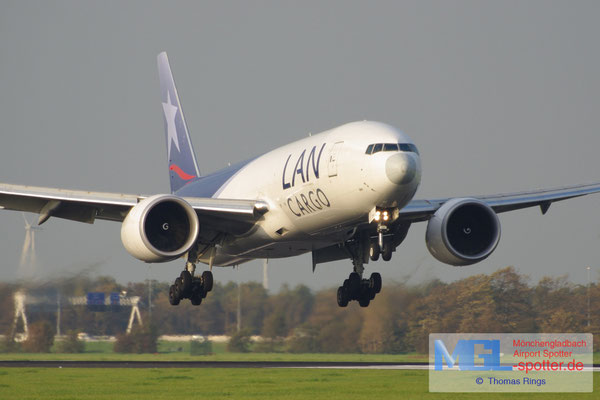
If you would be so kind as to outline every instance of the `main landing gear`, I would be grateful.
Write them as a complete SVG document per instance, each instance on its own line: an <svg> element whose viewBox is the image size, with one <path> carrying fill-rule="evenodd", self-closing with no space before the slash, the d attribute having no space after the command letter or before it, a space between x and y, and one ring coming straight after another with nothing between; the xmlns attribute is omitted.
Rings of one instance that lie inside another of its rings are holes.
<svg viewBox="0 0 600 400"><path fill-rule="evenodd" d="M211 271L204 271L200 277L194 277L195 265L189 262L188 262L185 270L181 272L180 277L176 278L174 284L170 286L169 293L169 301L171 305L178 305L182 299L189 298L192 304L196 306L201 304L202 301L213 288L213 277Z"/></svg>
<svg viewBox="0 0 600 400"><path fill-rule="evenodd" d="M340 307L346 307L351 300L358 300L360 307L367 307L370 303L381 290L382 284L381 275L378 273L372 273L369 279L361 279L360 275L356 272L352 272L349 277L349 278L344 281L343 285L338 288L337 295L337 302Z"/></svg>
<svg viewBox="0 0 600 400"><path fill-rule="evenodd" d="M371 232L359 232L350 243L345 244L351 257L353 265L353 271L350 275L337 290L337 302L340 307L346 307L350 301L354 300L358 301L361 307L367 307L370 303L381 290L382 282L380 273L372 273L369 279L363 279L364 264L370 261L376 261L381 257L385 261L390 261L394 250L405 238L411 222L389 226L397 217L395 209L383 209L375 208L372 215L372 222L377 223L376 230L377 236L373 237Z"/></svg>
<svg viewBox="0 0 600 400"><path fill-rule="evenodd" d="M349 276L337 290L337 302L340 307L346 307L350 301L354 300L358 301L361 307L367 307L370 303L381 290L382 284L381 274L377 273L372 273L369 279L363 279L364 267L364 263L368 262L367 249L369 238L365 236L359 236L356 241L356 245L352 250L352 255L353 271ZM369 248L369 251L376 250L379 248Z"/></svg>

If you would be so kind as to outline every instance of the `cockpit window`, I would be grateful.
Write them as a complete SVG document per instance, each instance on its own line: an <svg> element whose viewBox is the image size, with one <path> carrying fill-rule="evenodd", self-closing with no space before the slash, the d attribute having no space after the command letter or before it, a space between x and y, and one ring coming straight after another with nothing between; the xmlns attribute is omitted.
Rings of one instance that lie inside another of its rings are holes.
<svg viewBox="0 0 600 400"><path fill-rule="evenodd" d="M406 143L400 143L399 146L401 151L410 152L415 152L413 153L419 154L418 150L414 144Z"/></svg>
<svg viewBox="0 0 600 400"><path fill-rule="evenodd" d="M419 154L417 147L413 144L409 143L380 143L376 144L370 144L367 148L364 154L374 154L378 152L385 151L385 152L394 151L413 152Z"/></svg>

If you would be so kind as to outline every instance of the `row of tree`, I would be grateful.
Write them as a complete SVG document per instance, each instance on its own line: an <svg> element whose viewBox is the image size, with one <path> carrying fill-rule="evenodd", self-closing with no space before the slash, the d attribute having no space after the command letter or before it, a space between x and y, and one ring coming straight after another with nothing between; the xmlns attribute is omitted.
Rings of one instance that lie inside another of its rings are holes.
<svg viewBox="0 0 600 400"><path fill-rule="evenodd" d="M451 283L444 283L438 280L416 286L397 284L386 285L368 308L361 308L354 301L346 308L338 308L334 288L314 293L305 286L284 287L276 294L270 294L258 283L242 284L239 290L235 283L217 284L201 306L195 307L186 301L175 307L170 306L167 298L169 283L152 282L152 298L151 321L160 334L232 334L237 332L238 294L241 301L241 326L246 334L261 335L268 339L267 343L282 343L282 338L287 338L285 348L290 351L391 353L428 351L428 334L435 332L581 332L600 333L600 286L594 283L588 286L575 285L562 278L544 278L534 285L528 284L526 277L507 267L489 275L477 275ZM61 311L61 330L84 332L95 335L117 335L125 330L130 309L108 312L89 312L83 307L64 305ZM144 306L143 317L146 323L150 318L148 307L148 283L130 283L124 287L108 276L95 279L80 278L54 285L45 289L61 296L80 296L92 291L109 293L127 291L128 295L140 295ZM0 326L5 333L11 332L13 316L12 293L18 289L16 285L0 284ZM56 310L43 308L30 314L30 321L47 320L50 326L56 326Z"/></svg>

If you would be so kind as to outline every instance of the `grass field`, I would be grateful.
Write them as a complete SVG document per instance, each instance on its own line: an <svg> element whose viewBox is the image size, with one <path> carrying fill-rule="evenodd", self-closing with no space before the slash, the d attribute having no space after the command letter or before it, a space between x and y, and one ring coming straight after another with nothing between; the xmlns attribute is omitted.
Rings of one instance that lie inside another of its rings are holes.
<svg viewBox="0 0 600 400"><path fill-rule="evenodd" d="M0 353L0 361L19 360L76 361L82 360L97 361L320 361L343 362L428 362L428 355L415 353L401 354L332 354L325 353L303 354L281 353L231 353L226 351L226 343L212 343L212 354L203 356L190 356L190 342L173 342L159 341L158 352L154 354L119 354L112 351L113 343L107 342L86 342L85 352L77 354L53 353ZM600 364L600 351L593 354L594 364Z"/></svg>
<svg viewBox="0 0 600 400"><path fill-rule="evenodd" d="M428 371L321 369L222 369L218 368L194 369L141 369L10 368L0 368L0 399L163 399L186 398L235 399L362 399L366 398L387 399L479 399L483 394L455 393L428 393ZM191 356L189 352L189 342L160 342L157 354L117 354L112 352L112 343L102 342L86 342L86 352L81 354L35 353L0 354L0 360L77 360L178 361L317 361L413 362L427 361L427 355L419 354L301 354L279 353L227 353L224 344L213 343L213 354L206 356ZM594 393L577 394L573 393L509 393L505 394L491 393L483 396L494 399L511 398L532 400L537 399L596 399L600 397ZM594 373L594 386L599 387L600 373ZM600 353L594 353L594 359L597 364L600 359Z"/></svg>
<svg viewBox="0 0 600 400"><path fill-rule="evenodd" d="M0 360L57 360L64 361L79 360L102 361L227 361L329 361L368 362L428 362L427 355L413 353L396 355L390 354L328 354L324 353L310 354L270 353L231 353L226 351L226 345L222 343L212 343L213 354L204 356L190 356L190 342L172 342L160 341L157 354L121 354L112 352L113 343L107 342L87 342L85 348L85 352L77 354L53 353L0 353Z"/></svg>
<svg viewBox="0 0 600 400"><path fill-rule="evenodd" d="M0 360L4 361L13 360L76 361L80 360L99 361L322 361L345 362L427 362L427 356L412 354L401 355L379 354L305 354L273 353L221 353L205 356L192 356L188 353L179 353L135 354L99 353L64 354L50 353L16 353L0 354Z"/></svg>
<svg viewBox="0 0 600 400"><path fill-rule="evenodd" d="M367 399L478 399L484 396L488 399L597 399L598 395L594 393L546 393L538 394L526 393L494 394L460 393L428 393L428 371L354 370L278 369L94 369L2 368L0 372L0 398L8 400L17 399L140 399L146 400L184 398L233 399ZM594 373L595 387L600 383L600 373Z"/></svg>

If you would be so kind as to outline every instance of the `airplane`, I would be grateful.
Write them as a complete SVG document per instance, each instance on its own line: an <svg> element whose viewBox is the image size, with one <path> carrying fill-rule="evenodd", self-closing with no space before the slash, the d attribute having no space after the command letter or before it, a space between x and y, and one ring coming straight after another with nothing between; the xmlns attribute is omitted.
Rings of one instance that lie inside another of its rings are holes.
<svg viewBox="0 0 600 400"><path fill-rule="evenodd" d="M507 194L418 200L414 198L421 180L421 162L418 148L407 135L385 123L370 121L351 122L280 147L262 155L203 176L200 172L166 52L157 56L171 192L147 196L127 194L95 192L0 184L0 209L39 213L39 226L54 217L92 224L97 219L121 222L121 237L124 247L133 257L148 263L163 263L183 257L187 263L169 290L169 301L173 306L188 298L193 305L199 305L213 287L212 267L235 266L254 259L271 259L289 257L311 252L313 273L317 264L346 259L352 260L353 270L337 291L337 304L345 308L351 301L357 301L361 307L367 307L382 287L381 275L375 271L366 279L363 266L380 258L387 262L407 235L412 223L427 222L426 239L427 248L438 261L454 266L470 265L486 259L498 246L501 231L498 213L538 206L544 215L553 202L600 192L600 183ZM197 263L207 264L209 268L200 274L195 273Z"/></svg>

